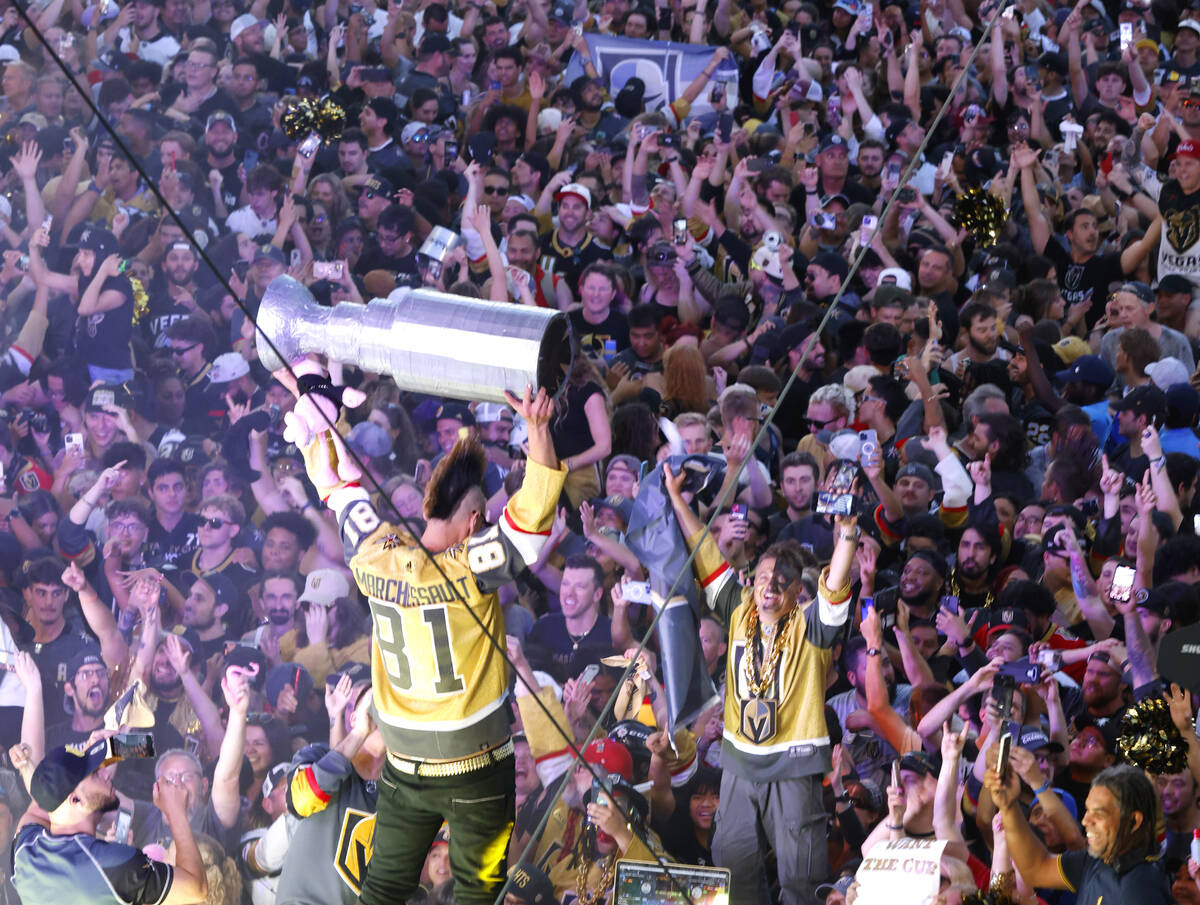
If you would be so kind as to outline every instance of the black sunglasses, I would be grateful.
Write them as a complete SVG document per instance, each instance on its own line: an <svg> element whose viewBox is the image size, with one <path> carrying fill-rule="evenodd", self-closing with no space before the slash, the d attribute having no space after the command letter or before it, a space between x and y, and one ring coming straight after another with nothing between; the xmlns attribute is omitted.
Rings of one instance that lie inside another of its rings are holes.
<svg viewBox="0 0 1200 905"><path fill-rule="evenodd" d="M200 517L200 525L212 529L217 529L230 523L220 518L212 517Z"/></svg>

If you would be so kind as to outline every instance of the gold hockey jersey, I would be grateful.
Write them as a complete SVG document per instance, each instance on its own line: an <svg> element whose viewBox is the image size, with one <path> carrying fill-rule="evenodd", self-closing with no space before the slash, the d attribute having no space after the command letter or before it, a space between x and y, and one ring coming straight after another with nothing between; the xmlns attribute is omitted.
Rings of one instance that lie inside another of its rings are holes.
<svg viewBox="0 0 1200 905"><path fill-rule="evenodd" d="M566 471L528 462L522 486L510 499L499 522L457 546L434 554L435 565L408 532L380 518L367 492L352 482L328 491L327 502L338 518L348 563L359 588L368 599L372 617L373 716L391 753L418 760L456 760L493 748L510 738L510 717L504 705L508 684L507 661L487 635L504 645L504 619L495 591L536 560L549 532Z"/></svg>

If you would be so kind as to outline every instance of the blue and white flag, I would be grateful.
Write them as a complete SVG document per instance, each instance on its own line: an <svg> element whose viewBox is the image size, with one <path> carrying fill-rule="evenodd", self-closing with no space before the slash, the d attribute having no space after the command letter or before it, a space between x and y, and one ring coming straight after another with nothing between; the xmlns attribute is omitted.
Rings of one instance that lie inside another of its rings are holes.
<svg viewBox="0 0 1200 905"><path fill-rule="evenodd" d="M689 84L698 77L711 60L717 48L707 46L610 36L589 33L584 35L596 69L613 98L631 77L639 77L646 86L644 103L646 112L663 110L680 97ZM692 102L691 115L698 116L712 112L708 91L704 91ZM564 75L564 85L585 74L579 55L573 55ZM737 67L728 64L717 72L737 89Z"/></svg>

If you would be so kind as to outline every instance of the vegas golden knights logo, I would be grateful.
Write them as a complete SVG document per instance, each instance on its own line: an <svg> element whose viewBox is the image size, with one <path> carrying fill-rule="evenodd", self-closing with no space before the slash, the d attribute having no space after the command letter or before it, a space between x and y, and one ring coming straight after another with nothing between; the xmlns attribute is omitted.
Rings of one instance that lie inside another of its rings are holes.
<svg viewBox="0 0 1200 905"><path fill-rule="evenodd" d="M1200 214L1193 209L1170 211L1165 218L1164 229L1168 241L1177 252L1181 253L1192 247L1200 238Z"/></svg>
<svg viewBox="0 0 1200 905"><path fill-rule="evenodd" d="M746 685L743 659L747 650L746 642L739 641L734 644L735 671L739 709L739 730L742 736L756 744L765 743L775 736L778 726L778 696L780 689L780 674L783 658L777 661L774 673L762 697L753 697Z"/></svg>
<svg viewBox="0 0 1200 905"><path fill-rule="evenodd" d="M335 856L335 868L343 880L353 891L356 895L360 894L367 869L373 850L373 833L376 821L376 814L348 808L344 816Z"/></svg>

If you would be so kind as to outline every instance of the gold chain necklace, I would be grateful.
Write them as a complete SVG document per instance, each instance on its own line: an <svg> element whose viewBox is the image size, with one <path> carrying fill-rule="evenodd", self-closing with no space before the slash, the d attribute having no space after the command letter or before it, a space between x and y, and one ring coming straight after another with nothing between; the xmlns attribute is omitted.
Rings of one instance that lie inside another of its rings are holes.
<svg viewBox="0 0 1200 905"><path fill-rule="evenodd" d="M599 889L594 893L589 890L587 879L594 861L586 856L580 855L577 871L576 885L577 901L583 905L598 905L603 902L608 890L612 887L614 880L617 851L615 850L608 855L602 873Z"/></svg>
<svg viewBox="0 0 1200 905"><path fill-rule="evenodd" d="M747 637L748 649L744 658L746 683L752 697L757 698L761 697L771 682L784 647L783 637L788 629L794 609L788 612L780 622L776 624L764 668L760 674L758 668L757 653L762 634L757 607L751 606L747 628Z"/></svg>
<svg viewBox="0 0 1200 905"><path fill-rule="evenodd" d="M957 566L951 572L949 583L949 589L952 595L957 597L961 597L961 593L957 575ZM990 609L993 605L994 601L994 596L989 584L985 593L984 608Z"/></svg>

